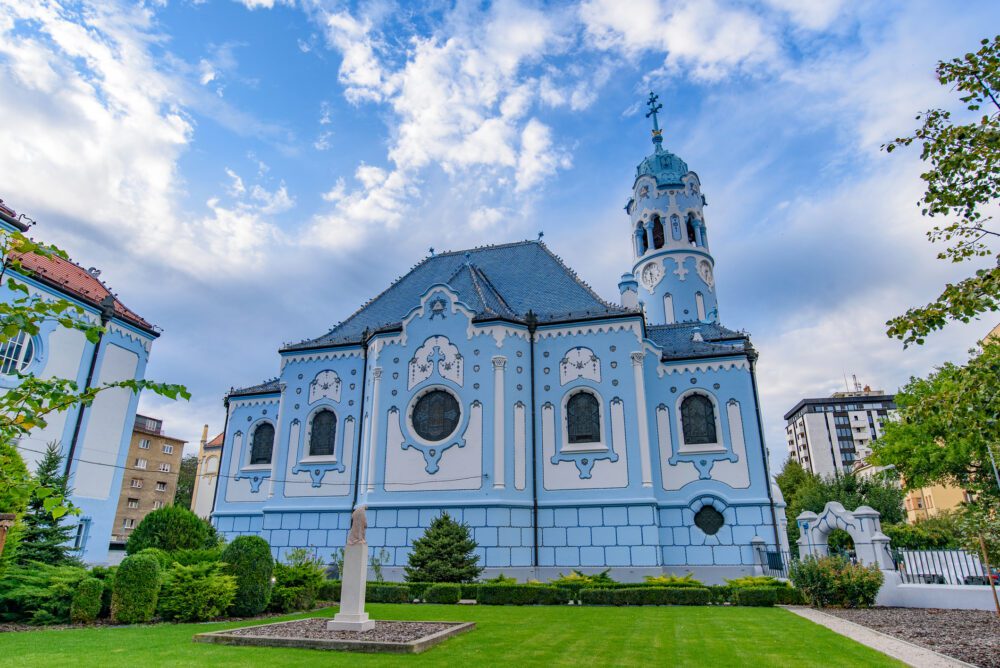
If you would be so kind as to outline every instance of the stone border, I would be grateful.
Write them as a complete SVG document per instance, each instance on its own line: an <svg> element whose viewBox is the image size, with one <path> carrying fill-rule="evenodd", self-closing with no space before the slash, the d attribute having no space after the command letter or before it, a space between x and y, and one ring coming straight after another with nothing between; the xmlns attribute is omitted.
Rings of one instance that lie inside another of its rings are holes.
<svg viewBox="0 0 1000 668"><path fill-rule="evenodd" d="M813 608L798 606L780 606L788 611L855 641L903 662L908 665L923 668L977 668L973 665L899 638Z"/></svg>
<svg viewBox="0 0 1000 668"><path fill-rule="evenodd" d="M389 642L336 639L290 638L270 637L232 634L230 629L223 631L200 633L193 636L194 642L240 646L262 646L376 653L414 654L423 652L451 637L475 629L475 622L442 622L422 620L377 620L382 622L399 621L415 621L426 623L447 624L451 627L409 642ZM238 628L243 629L301 622L304 618L289 621Z"/></svg>

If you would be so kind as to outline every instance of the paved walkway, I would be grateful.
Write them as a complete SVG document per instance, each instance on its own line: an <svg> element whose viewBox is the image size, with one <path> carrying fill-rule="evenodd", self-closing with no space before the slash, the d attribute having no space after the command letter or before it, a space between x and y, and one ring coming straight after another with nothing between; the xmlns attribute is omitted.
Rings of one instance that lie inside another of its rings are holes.
<svg viewBox="0 0 1000 668"><path fill-rule="evenodd" d="M838 617L824 613L811 607L785 607L791 612L858 642L912 666L920 668L976 668L971 664L946 656L934 651Z"/></svg>

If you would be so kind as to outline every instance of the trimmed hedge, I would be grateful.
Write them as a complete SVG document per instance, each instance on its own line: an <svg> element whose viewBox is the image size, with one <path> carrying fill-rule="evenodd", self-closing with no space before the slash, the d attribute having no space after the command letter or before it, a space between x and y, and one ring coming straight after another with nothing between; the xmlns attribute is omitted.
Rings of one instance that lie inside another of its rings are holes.
<svg viewBox="0 0 1000 668"><path fill-rule="evenodd" d="M775 587L774 590L776 594L778 604L783 605L805 605L807 601L803 593L798 589L789 586L787 587Z"/></svg>
<svg viewBox="0 0 1000 668"><path fill-rule="evenodd" d="M115 574L112 597L111 614L113 621L126 624L151 621L155 613L160 585L160 569L158 559L150 554L136 554L125 558L119 566Z"/></svg>
<svg viewBox="0 0 1000 668"><path fill-rule="evenodd" d="M94 622L98 617L101 611L104 588L104 583L97 578L89 577L79 583L72 600L70 617L72 622L87 624Z"/></svg>
<svg viewBox="0 0 1000 668"><path fill-rule="evenodd" d="M586 605L613 605L617 606L636 605L708 605L711 601L712 596L708 588L682 587L649 587L617 588L600 587L581 590L580 596L582 603Z"/></svg>
<svg viewBox="0 0 1000 668"><path fill-rule="evenodd" d="M411 596L410 588L406 585L394 584L369 584L366 589L366 601L376 603L408 603L414 600Z"/></svg>
<svg viewBox="0 0 1000 668"><path fill-rule="evenodd" d="M478 586L478 603L484 605L560 605L567 604L571 597L567 588L541 585L493 585L483 584Z"/></svg>
<svg viewBox="0 0 1000 668"><path fill-rule="evenodd" d="M708 585L706 588L710 591L711 597L711 603L715 605L723 605L730 602L732 597L733 589L730 585Z"/></svg>
<svg viewBox="0 0 1000 668"><path fill-rule="evenodd" d="M442 583L433 585L426 590L424 594L424 598L427 603L448 604L457 604L461 597L462 591L461 585L456 583Z"/></svg>
<svg viewBox="0 0 1000 668"><path fill-rule="evenodd" d="M258 615L266 609L270 601L272 590L271 578L274 570L274 564L270 547L266 540L258 536L239 536L226 546L221 555L221 561L226 564L226 572L236 577L236 594L232 602L231 613L237 616L251 616Z"/></svg>
<svg viewBox="0 0 1000 668"><path fill-rule="evenodd" d="M764 607L773 607L777 600L777 588L764 586L762 587L739 587L734 590L733 599L734 603L739 606Z"/></svg>
<svg viewBox="0 0 1000 668"><path fill-rule="evenodd" d="M461 583L461 599L478 600L478 595L480 584L478 583Z"/></svg>
<svg viewBox="0 0 1000 668"><path fill-rule="evenodd" d="M189 510L178 506L168 505L148 513L130 535L126 544L126 553L131 556L147 548L154 547L170 552L185 549L195 549L211 547L217 544L217 539L211 526L205 521Z"/></svg>
<svg viewBox="0 0 1000 668"><path fill-rule="evenodd" d="M338 580L326 580L319 588L318 599L324 601L340 601L342 583Z"/></svg>
<svg viewBox="0 0 1000 668"><path fill-rule="evenodd" d="M229 609L237 590L236 580L235 576L223 574L221 562L210 562L185 566L178 564L168 573L160 596L158 608L159 615L166 620L174 620L182 622L205 621L222 616Z"/></svg>
<svg viewBox="0 0 1000 668"><path fill-rule="evenodd" d="M220 546L215 548L193 549L184 549L178 550L170 554L171 560L184 566L189 566L197 564L223 561L222 556L223 549Z"/></svg>

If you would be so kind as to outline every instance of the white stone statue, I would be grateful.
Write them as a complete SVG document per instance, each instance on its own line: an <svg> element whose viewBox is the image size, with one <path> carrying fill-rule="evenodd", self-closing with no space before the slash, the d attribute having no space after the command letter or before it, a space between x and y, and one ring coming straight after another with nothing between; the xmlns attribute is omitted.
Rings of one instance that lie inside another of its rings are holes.
<svg viewBox="0 0 1000 668"><path fill-rule="evenodd" d="M333 619L327 623L327 629L333 631L347 631L364 632L374 628L376 622L370 619L364 609L369 555L366 539L366 506L362 505L353 510L351 527L344 550L344 555L340 609Z"/></svg>

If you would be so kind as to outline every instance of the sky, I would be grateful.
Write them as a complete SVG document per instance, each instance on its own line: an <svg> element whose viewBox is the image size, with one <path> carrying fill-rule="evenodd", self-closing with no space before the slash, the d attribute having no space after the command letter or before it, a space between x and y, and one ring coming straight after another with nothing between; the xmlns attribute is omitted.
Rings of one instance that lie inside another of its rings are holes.
<svg viewBox="0 0 1000 668"><path fill-rule="evenodd" d="M164 419L166 432L197 445L203 424L221 432L225 391L277 376L280 345L321 335L429 254L538 236L606 299L617 300L619 275L631 268L629 225L624 209L638 163L652 150L642 104L651 89L660 95L664 146L684 159L703 182L723 324L750 332L759 353L759 381L766 436L776 464L786 457L783 414L800 399L845 389L845 377L889 392L945 361L960 361L999 318L954 325L907 349L885 335L885 321L931 298L974 267L938 261L916 202L922 194L918 148L886 154L881 144L915 129L917 112L932 107L958 108L957 96L934 80L935 62L972 51L1000 20L998 3L967 1L959 12L942 2L818 0L588 0L584 2L340 2L320 0L176 0L156 2L2 0L0 15L0 199L37 221L32 235L66 249L82 266L95 266L124 303L164 330L153 347L147 377L186 385L194 396L185 403L143 395L139 411Z"/></svg>

